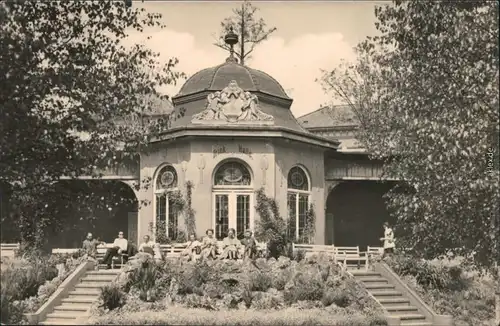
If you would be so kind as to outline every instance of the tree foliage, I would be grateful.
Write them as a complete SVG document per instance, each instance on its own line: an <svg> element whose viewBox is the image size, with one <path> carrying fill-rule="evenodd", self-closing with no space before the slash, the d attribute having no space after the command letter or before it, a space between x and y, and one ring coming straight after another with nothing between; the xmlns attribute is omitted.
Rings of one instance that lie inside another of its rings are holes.
<svg viewBox="0 0 500 326"><path fill-rule="evenodd" d="M375 9L379 36L368 39L358 45L356 62L344 64L333 71L325 72L322 81L326 90L349 105L359 125L357 136L374 158L385 158L385 176L403 180L402 185L388 194L389 205L398 218L397 234L400 246L412 249L430 259L451 253L470 258L477 266L492 267L499 261L500 241L498 170L499 100L498 1L457 2L441 1L397 1Z"/></svg>
<svg viewBox="0 0 500 326"><path fill-rule="evenodd" d="M163 123L143 120L144 113L165 98L158 91L159 86L174 83L182 75L174 70L177 59L173 58L168 63L159 63L157 54L141 45L125 46L123 41L131 30L142 32L147 27L160 25L161 15L127 7L124 2L91 1L10 1L0 3L0 45L0 70L3 77L0 82L0 177L12 186L12 202L17 208L17 217L21 220L28 218L34 223L32 231L44 223L47 196L54 194L50 186L63 176L98 175L100 170L120 164L137 162L137 152L147 146L149 138L167 126Z"/></svg>
<svg viewBox="0 0 500 326"><path fill-rule="evenodd" d="M240 63L244 65L245 59L248 59L256 46L267 39L276 29L276 27L272 27L268 28L266 22L261 18L257 18L256 15L258 8L253 6L250 1L245 0L240 7L233 9L233 16L224 19L221 23L221 31L216 37L216 41L215 45L230 52L230 46L224 42L224 38L231 29L240 37L239 42L239 50L235 50L235 53L238 58Z"/></svg>

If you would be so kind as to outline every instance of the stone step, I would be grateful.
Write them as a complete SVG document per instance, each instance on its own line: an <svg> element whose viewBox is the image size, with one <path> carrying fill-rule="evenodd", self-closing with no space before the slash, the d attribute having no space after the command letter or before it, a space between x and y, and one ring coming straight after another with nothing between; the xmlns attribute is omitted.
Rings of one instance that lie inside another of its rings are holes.
<svg viewBox="0 0 500 326"><path fill-rule="evenodd" d="M74 320L51 318L49 318L42 322L39 322L38 325L76 325L76 319Z"/></svg>
<svg viewBox="0 0 500 326"><path fill-rule="evenodd" d="M431 322L421 321L401 321L401 326L436 326L438 325L433 325Z"/></svg>
<svg viewBox="0 0 500 326"><path fill-rule="evenodd" d="M387 297L385 298L394 297L401 297L402 295L402 293L397 291L392 290L388 291L370 290L369 292L375 297Z"/></svg>
<svg viewBox="0 0 500 326"><path fill-rule="evenodd" d="M60 301L64 304L66 303L71 304L71 303L76 304L91 304L97 300L97 296L96 298L89 296L76 296L72 298L65 298Z"/></svg>
<svg viewBox="0 0 500 326"><path fill-rule="evenodd" d="M85 287L103 287L107 285L111 284L112 281L97 281L89 280L91 281L85 280L81 280L81 282L74 286L83 285L85 285Z"/></svg>
<svg viewBox="0 0 500 326"><path fill-rule="evenodd" d="M66 311L85 312L91 307L91 304L90 303L85 305L84 304L64 303L61 305L57 306L54 308L54 312L58 312L61 311L65 312Z"/></svg>
<svg viewBox="0 0 500 326"><path fill-rule="evenodd" d="M395 287L394 285L390 284L386 283L388 284L379 284L381 285L375 284L365 284L366 289L370 291L394 291Z"/></svg>
<svg viewBox="0 0 500 326"><path fill-rule="evenodd" d="M68 320L76 320L76 319L85 315L85 312L63 311L65 312L57 311L59 312L55 312L47 314L47 319L51 319Z"/></svg>
<svg viewBox="0 0 500 326"><path fill-rule="evenodd" d="M360 280L361 282L369 284L377 284L381 283L386 284L388 283L388 280L382 277L371 277L369 278L365 278Z"/></svg>
<svg viewBox="0 0 500 326"><path fill-rule="evenodd" d="M394 315L392 316L397 317L401 319L401 321L425 321L426 319L427 318L423 315L416 313L418 314L412 314Z"/></svg>
<svg viewBox="0 0 500 326"><path fill-rule="evenodd" d="M387 297L382 297L377 299L381 305L385 308L387 308L397 306L408 306L410 305L410 301L408 299L401 296L402 297L393 297L395 298Z"/></svg>
<svg viewBox="0 0 500 326"><path fill-rule="evenodd" d="M380 273L376 272L361 270L354 270L349 272L358 279L361 280L368 278L378 277L382 277Z"/></svg>
<svg viewBox="0 0 500 326"><path fill-rule="evenodd" d="M90 275L113 275L115 276L119 274L121 270L117 269L105 269L101 270L98 270L88 271L85 276Z"/></svg>
<svg viewBox="0 0 500 326"><path fill-rule="evenodd" d="M90 296L97 297L101 294L101 290L98 288L79 288L74 290L69 293L69 295L70 299L72 295L81 296Z"/></svg>
<svg viewBox="0 0 500 326"><path fill-rule="evenodd" d="M114 275L88 275L82 278L81 281L92 282L109 282L113 281L116 277L116 275L112 274Z"/></svg>
<svg viewBox="0 0 500 326"><path fill-rule="evenodd" d="M418 314L418 308L414 306L408 305L402 305L404 306L400 306L386 307L386 309L390 314L399 315L411 315Z"/></svg>
<svg viewBox="0 0 500 326"><path fill-rule="evenodd" d="M93 282L84 283L77 283L79 284L75 285L75 289L96 289L100 291L100 289L106 285L110 284L109 283L99 284L101 283Z"/></svg>

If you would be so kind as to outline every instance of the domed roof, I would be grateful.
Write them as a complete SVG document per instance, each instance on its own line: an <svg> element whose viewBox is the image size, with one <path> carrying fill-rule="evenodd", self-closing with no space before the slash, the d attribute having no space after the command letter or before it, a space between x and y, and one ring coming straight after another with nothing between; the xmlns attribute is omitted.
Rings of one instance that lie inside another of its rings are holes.
<svg viewBox="0 0 500 326"><path fill-rule="evenodd" d="M244 66L233 61L227 61L224 63L214 67L204 69L196 73L187 80L182 87L179 92L175 97L176 98L204 91L219 91L226 87L234 79L243 90L253 92L261 92L273 96L285 99L290 99L280 84L273 78L264 72Z"/></svg>

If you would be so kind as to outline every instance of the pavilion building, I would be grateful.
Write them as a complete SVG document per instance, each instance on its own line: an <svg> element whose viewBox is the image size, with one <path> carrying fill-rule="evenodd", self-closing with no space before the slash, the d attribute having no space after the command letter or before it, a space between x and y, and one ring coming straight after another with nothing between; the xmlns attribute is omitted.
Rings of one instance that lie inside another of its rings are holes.
<svg viewBox="0 0 500 326"><path fill-rule="evenodd" d="M247 229L254 229L258 214L256 210L256 191L262 188L267 196L274 198L279 206L280 214L291 219L297 238L304 232L308 209L312 206L316 215L314 243L344 245L379 245L383 221L390 219L382 196L391 188L391 182L381 181L381 162L369 159L367 153L354 138L355 124L336 119L334 113L349 110L347 106L325 107L296 119L290 109L292 101L278 81L264 72L242 65L231 55L223 64L198 71L186 81L177 95L158 112L150 114L160 116L169 112L174 116L169 129L163 132L153 143L147 153L142 153L136 166L107 171L104 180L114 180L129 184L147 179L152 180L152 187L135 190L132 195L138 203L148 202L135 211L119 211L112 222L100 227L107 230L101 237L110 242L119 228L127 233L130 240L138 241L161 221L167 225L165 232L167 237L175 239L179 229L183 228L184 213L176 211L171 194L177 189L185 195L187 183L192 184L192 204L198 236L203 235L206 229L214 229L217 238L224 238L229 228L236 228L238 235ZM87 230L78 230L79 234L68 235L76 243L60 243L59 247L79 245Z"/></svg>

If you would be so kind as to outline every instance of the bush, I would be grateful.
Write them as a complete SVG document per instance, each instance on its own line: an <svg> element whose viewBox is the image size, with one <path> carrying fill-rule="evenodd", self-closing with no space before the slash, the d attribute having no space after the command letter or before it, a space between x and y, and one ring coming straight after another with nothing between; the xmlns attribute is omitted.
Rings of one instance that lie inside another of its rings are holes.
<svg viewBox="0 0 500 326"><path fill-rule="evenodd" d="M298 274L293 281L293 285L287 290L286 289L284 294L286 303L295 303L299 301L317 301L322 299L324 290L324 284L319 278L315 277L311 277L311 275Z"/></svg>
<svg viewBox="0 0 500 326"><path fill-rule="evenodd" d="M111 311L115 309L120 308L124 306L126 302L126 294L122 291L120 287L113 283L114 284L104 286L101 290L99 299L101 302L100 308Z"/></svg>
<svg viewBox="0 0 500 326"><path fill-rule="evenodd" d="M1 322L15 324L19 323L22 318L22 314L30 307L21 301L37 296L40 287L57 276L58 272L52 260L45 256L30 256L26 254L24 259L14 259L3 264L1 275L1 289L0 293L1 299Z"/></svg>
<svg viewBox="0 0 500 326"><path fill-rule="evenodd" d="M161 292L159 286L161 282L164 273L162 266L155 264L153 260L149 260L142 263L141 267L133 270L129 272L129 277L127 282L124 288L128 291L133 288L138 290L140 294L140 299L146 301L153 301L157 298L159 293Z"/></svg>
<svg viewBox="0 0 500 326"><path fill-rule="evenodd" d="M284 218L280 215L278 206L275 200L266 196L262 188L257 191L256 196L257 205L255 207L260 217L256 222L256 226L255 237L260 241L267 242L268 255L278 260L278 257L287 255L293 239L291 231L291 224L289 220Z"/></svg>
<svg viewBox="0 0 500 326"><path fill-rule="evenodd" d="M249 283L250 281L250 287L251 291L259 291L264 292L271 288L273 281L270 275L260 272L253 272L255 273L251 273Z"/></svg>
<svg viewBox="0 0 500 326"><path fill-rule="evenodd" d="M118 278L117 283L123 284L122 288L129 293L126 306L127 311L141 311L149 306L144 300L154 301L160 306L168 307L171 302L179 306L212 310L243 309L281 309L287 305L300 309L309 309L328 306L342 306L351 309L355 307L368 313L373 310L368 302L373 301L363 287L349 278L323 254L297 262L285 257L267 259L260 259L243 263L228 261L183 262L176 260L158 264L150 260L139 257L136 262L129 262L124 272Z"/></svg>

